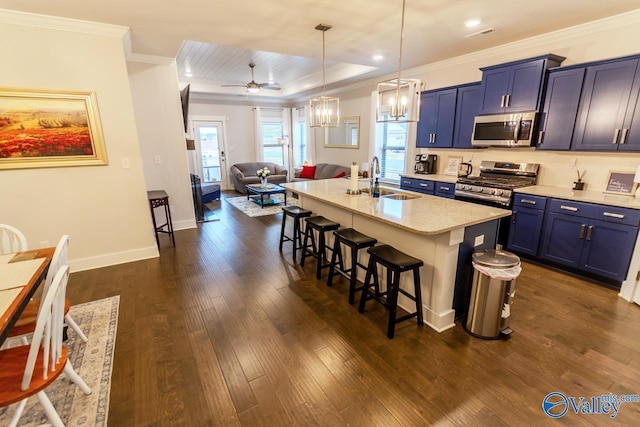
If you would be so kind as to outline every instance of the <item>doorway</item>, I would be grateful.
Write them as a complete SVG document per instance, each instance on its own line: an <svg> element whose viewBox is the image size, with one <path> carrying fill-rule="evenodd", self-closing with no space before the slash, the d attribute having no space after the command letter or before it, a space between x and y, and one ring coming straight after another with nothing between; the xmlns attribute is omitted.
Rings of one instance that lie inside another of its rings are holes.
<svg viewBox="0 0 640 427"><path fill-rule="evenodd" d="M196 120L192 122L192 129L195 142L196 154L196 158L194 163L195 173L199 175L203 184L212 183L220 185L221 188L226 188L227 174L225 151L225 139L223 121Z"/></svg>

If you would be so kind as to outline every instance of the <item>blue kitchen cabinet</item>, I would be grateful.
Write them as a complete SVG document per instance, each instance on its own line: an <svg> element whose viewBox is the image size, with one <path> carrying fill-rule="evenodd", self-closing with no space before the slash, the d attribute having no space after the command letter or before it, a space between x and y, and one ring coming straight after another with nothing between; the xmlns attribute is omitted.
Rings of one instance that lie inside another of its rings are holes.
<svg viewBox="0 0 640 427"><path fill-rule="evenodd" d="M480 98L480 83L469 84L458 88L456 106L453 148L473 148L471 141L471 137L473 132L474 118L478 113Z"/></svg>
<svg viewBox="0 0 640 427"><path fill-rule="evenodd" d="M436 196L448 198L453 199L455 198L455 183L441 182L435 182L435 186L434 193Z"/></svg>
<svg viewBox="0 0 640 427"><path fill-rule="evenodd" d="M481 68L482 74L479 114L486 114L507 113L527 111L538 111L544 81L545 69L558 66L565 58L554 55L546 55L541 57L488 67Z"/></svg>
<svg viewBox="0 0 640 427"><path fill-rule="evenodd" d="M608 151L627 150L640 150L640 141L637 135L633 135L631 143L627 143L630 136L629 128L634 120L634 116L638 95L638 83L634 84L634 78L637 74L639 59L633 58L604 63L587 67L583 93L580 104L572 146L574 150ZM633 123L635 131L640 125Z"/></svg>
<svg viewBox="0 0 640 427"><path fill-rule="evenodd" d="M454 128L454 122L456 107L457 88L451 88L440 90L428 91L421 93L420 119L417 130L416 148L449 148L453 146Z"/></svg>
<svg viewBox="0 0 640 427"><path fill-rule="evenodd" d="M586 69L582 67L565 70L559 69L549 71L545 98L540 119L539 134L537 149L542 150L570 150L580 99Z"/></svg>
<svg viewBox="0 0 640 427"><path fill-rule="evenodd" d="M435 187L435 182L433 181L404 177L404 175L401 179L401 189L406 190L413 191L433 195Z"/></svg>
<svg viewBox="0 0 640 427"><path fill-rule="evenodd" d="M543 223L545 213L546 197L534 196L523 194L515 194L508 239L507 248L510 250L535 257L537 254Z"/></svg>
<svg viewBox="0 0 640 427"><path fill-rule="evenodd" d="M540 252L540 257L547 260L574 268L579 271L596 275L620 282L625 280L637 238L640 221L640 211L636 210L556 199L552 199L548 204L547 214L545 215Z"/></svg>

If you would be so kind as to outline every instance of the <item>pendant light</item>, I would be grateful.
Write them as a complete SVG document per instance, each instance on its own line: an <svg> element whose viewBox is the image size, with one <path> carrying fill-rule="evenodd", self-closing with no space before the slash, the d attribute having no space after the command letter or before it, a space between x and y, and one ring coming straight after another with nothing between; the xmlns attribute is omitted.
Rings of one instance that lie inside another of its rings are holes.
<svg viewBox="0 0 640 427"><path fill-rule="evenodd" d="M404 33L405 0L403 0L398 69L398 74L397 78L378 83L377 90L377 99L376 118L377 122L395 122L402 123L419 121L419 113L420 93L422 90L422 82L417 79L401 79L402 61L402 49Z"/></svg>
<svg viewBox="0 0 640 427"><path fill-rule="evenodd" d="M325 32L332 28L332 26L323 24L319 24L314 28L322 32L323 49L322 54L322 71L323 87L322 96L314 98L310 100L310 127L319 127L323 128L339 126L339 99L325 96Z"/></svg>

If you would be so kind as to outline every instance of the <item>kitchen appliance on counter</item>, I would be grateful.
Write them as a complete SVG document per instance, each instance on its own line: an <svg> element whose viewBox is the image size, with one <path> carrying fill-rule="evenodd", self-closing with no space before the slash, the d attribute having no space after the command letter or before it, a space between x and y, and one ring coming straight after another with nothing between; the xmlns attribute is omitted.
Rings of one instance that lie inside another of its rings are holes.
<svg viewBox="0 0 640 427"><path fill-rule="evenodd" d="M429 154L417 154L415 158L416 162L414 168L414 173L419 174L437 174L437 155Z"/></svg>
<svg viewBox="0 0 640 427"><path fill-rule="evenodd" d="M510 147L526 147L531 146L534 136L534 128L536 124L537 113L533 111L531 112L526 112L507 114L496 114L480 116L475 116L472 137L472 146L477 147L489 147L493 146Z"/></svg>
<svg viewBox="0 0 640 427"><path fill-rule="evenodd" d="M455 190L455 199L478 203L496 207L511 208L513 199L513 189L536 184L540 165L535 163L524 163L489 161L481 161L479 176L458 177Z"/></svg>
<svg viewBox="0 0 640 427"><path fill-rule="evenodd" d="M469 176L472 172L473 168L472 169L472 164L467 162L461 162L463 163L459 163L457 176L460 177L465 177Z"/></svg>

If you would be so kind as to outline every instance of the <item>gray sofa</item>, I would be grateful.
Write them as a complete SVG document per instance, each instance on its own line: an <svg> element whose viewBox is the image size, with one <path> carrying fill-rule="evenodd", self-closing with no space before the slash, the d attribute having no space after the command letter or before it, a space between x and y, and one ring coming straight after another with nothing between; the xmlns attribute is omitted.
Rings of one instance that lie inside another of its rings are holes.
<svg viewBox="0 0 640 427"><path fill-rule="evenodd" d="M257 170L266 167L271 171L271 175L268 176L268 182L275 184L283 183L287 182L287 170L282 166L268 162L252 162L250 163L241 163L231 166L230 171L231 178L234 185L235 190L243 194L247 194L245 185L250 184L256 184L260 183L260 179L256 174Z"/></svg>
<svg viewBox="0 0 640 427"><path fill-rule="evenodd" d="M335 178L334 177L342 172L345 172L345 176L349 177L351 172L350 167L341 166L341 165L322 163L315 164L316 168L314 176L314 180ZM306 181L310 179L305 178L300 178L299 175L302 169L296 170L294 178L292 178L292 182L301 181Z"/></svg>

